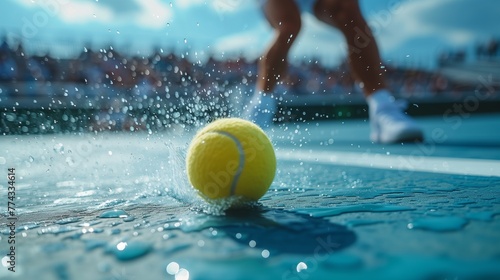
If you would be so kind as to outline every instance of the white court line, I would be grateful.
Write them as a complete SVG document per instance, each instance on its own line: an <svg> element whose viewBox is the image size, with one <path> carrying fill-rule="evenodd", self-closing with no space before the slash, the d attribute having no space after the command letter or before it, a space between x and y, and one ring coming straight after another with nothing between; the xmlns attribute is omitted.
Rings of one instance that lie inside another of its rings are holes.
<svg viewBox="0 0 500 280"><path fill-rule="evenodd" d="M388 155L373 153L362 153L335 151L313 150L277 149L276 153L279 160L288 160L309 162L316 163L333 164L383 169L388 169L404 171L411 171L453 174L500 177L500 160L459 158L419 156L403 155Z"/></svg>

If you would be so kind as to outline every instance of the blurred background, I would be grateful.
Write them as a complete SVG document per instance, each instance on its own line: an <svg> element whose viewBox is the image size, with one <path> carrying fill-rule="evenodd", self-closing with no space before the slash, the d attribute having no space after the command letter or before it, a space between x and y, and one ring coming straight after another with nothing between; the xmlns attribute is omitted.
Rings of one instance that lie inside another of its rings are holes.
<svg viewBox="0 0 500 280"><path fill-rule="evenodd" d="M199 0L121 0L3 0L0 4L0 134L30 134L60 132L143 131L153 132L176 125L188 126L206 122L221 116L237 116L254 88L257 61L272 37L272 31L264 18L256 1L232 0L203 1ZM500 33L498 26L499 2L484 0L383 0L377 1L361 0L361 7L379 43L389 85L396 96L409 101L408 113L416 116L462 114L500 111ZM285 89L277 122L303 121L368 117L363 97L351 76L345 61L346 48L341 34L316 21L312 15L304 13L302 30L291 52L289 72L282 85Z"/></svg>

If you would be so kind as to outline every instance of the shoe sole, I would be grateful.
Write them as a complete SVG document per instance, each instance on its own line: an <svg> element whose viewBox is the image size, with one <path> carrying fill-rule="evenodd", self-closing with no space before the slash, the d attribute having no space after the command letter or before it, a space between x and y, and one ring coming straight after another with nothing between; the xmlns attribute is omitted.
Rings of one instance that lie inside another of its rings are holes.
<svg viewBox="0 0 500 280"><path fill-rule="evenodd" d="M420 143L424 141L423 133L420 131L414 131L412 132L407 132L402 135L399 136L397 140L389 142L389 141L385 143Z"/></svg>
<svg viewBox="0 0 500 280"><path fill-rule="evenodd" d="M373 135L370 137L373 142L383 144L389 144L410 143L421 143L424 141L424 137L422 133L420 131L416 133L409 133L406 135L400 137L399 136L397 140L391 141L384 141Z"/></svg>
<svg viewBox="0 0 500 280"><path fill-rule="evenodd" d="M417 143L422 143L424 141L424 137L421 134L420 136L404 137L399 140L392 143L412 143L410 142Z"/></svg>

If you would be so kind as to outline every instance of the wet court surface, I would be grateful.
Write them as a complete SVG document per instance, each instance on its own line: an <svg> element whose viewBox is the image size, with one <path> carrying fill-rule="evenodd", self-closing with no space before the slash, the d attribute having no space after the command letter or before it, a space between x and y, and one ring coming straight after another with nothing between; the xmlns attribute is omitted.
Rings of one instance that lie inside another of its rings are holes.
<svg viewBox="0 0 500 280"><path fill-rule="evenodd" d="M194 132L177 128L163 134L127 133L110 133L77 135L9 136L0 138L0 146L7 147L0 160L3 169L16 168L16 273L8 271L8 259L2 259L1 279L407 279L500 279L500 114L449 119L431 117L418 119L426 133L426 142L392 145L378 145L368 141L368 124L361 120L278 125L268 132L276 148L279 170L269 191L257 204L222 212L223 205L207 205L188 187L183 160L187 144ZM10 252L7 242L12 233L8 228L7 211L3 210L0 220L0 252L2 256ZM1 182L0 193L7 193L7 185Z"/></svg>

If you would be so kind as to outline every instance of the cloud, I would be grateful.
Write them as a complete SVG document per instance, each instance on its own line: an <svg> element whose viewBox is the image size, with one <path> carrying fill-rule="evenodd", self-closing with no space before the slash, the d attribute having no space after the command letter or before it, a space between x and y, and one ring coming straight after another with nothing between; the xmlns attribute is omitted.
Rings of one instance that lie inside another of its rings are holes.
<svg viewBox="0 0 500 280"><path fill-rule="evenodd" d="M30 0L19 0L18 3L30 9L34 9L38 12L53 17L58 17L64 21L72 23L79 23L89 21L100 21L105 22L113 20L113 11L107 6L101 6L95 1L79 1L57 0L34 1Z"/></svg>
<svg viewBox="0 0 500 280"><path fill-rule="evenodd" d="M85 23L91 21L95 21L107 23L108 22L112 22L114 18L114 14L112 10L108 8L101 7L95 3L89 2L72 2L64 5L60 14L59 15L62 20L69 23Z"/></svg>
<svg viewBox="0 0 500 280"><path fill-rule="evenodd" d="M305 58L320 58L322 62L328 65L336 64L339 60L345 56L345 41L340 33L315 19L312 15L306 13L302 15L303 26L290 52L289 56L291 61L303 60ZM260 21L254 28L245 32L238 33L223 37L218 40L214 46L215 52L223 52L227 54L244 54L251 58L255 58L263 54L267 46L272 39L273 30L266 21Z"/></svg>
<svg viewBox="0 0 500 280"><path fill-rule="evenodd" d="M125 24L136 23L141 26L148 28L160 28L165 27L168 22L172 20L173 15L171 6L164 1L158 0L150 0L146 1L136 0L124 0L120 1L104 0L71 0L47 0L38 2L30 0L19 0L20 4L33 9L37 9L51 16L59 17L63 21L69 23L102 23L108 26L122 26Z"/></svg>
<svg viewBox="0 0 500 280"><path fill-rule="evenodd" d="M204 0L175 0L172 2L174 6L181 9L185 9L190 8L190 7L199 5L206 4L206 1Z"/></svg>
<svg viewBox="0 0 500 280"><path fill-rule="evenodd" d="M34 1L28 0L18 0L18 3L25 6L30 7L36 6L38 4Z"/></svg>
<svg viewBox="0 0 500 280"><path fill-rule="evenodd" d="M135 0L122 0L118 1L114 0L77 0L80 1L98 3L99 5L100 6L108 8L117 14L122 14L133 13L140 9L140 2L139 2Z"/></svg>
<svg viewBox="0 0 500 280"><path fill-rule="evenodd" d="M443 0L439 1L429 0L401 0L397 9L386 8L368 16L368 20L381 45L388 51L404 48L408 42L420 39L424 40L428 40L431 45L439 43L445 44L449 46L462 46L470 44L479 37L488 37L498 32L495 26L487 23L496 21L498 16L487 0L480 0L472 2L469 0Z"/></svg>
<svg viewBox="0 0 500 280"><path fill-rule="evenodd" d="M214 51L220 53L225 53L231 55L238 55L243 53L250 58L255 58L261 55L264 49L265 45L270 40L271 36L271 30L267 23L259 22L259 24L255 25L253 29L238 33L222 37L216 40L214 47Z"/></svg>
<svg viewBox="0 0 500 280"><path fill-rule="evenodd" d="M139 24L143 26L154 28L162 28L166 26L173 18L173 14L172 9L165 1L157 0L150 0L146 1L136 0L141 6L141 11L136 17Z"/></svg>
<svg viewBox="0 0 500 280"><path fill-rule="evenodd" d="M255 0L212 0L208 1L202 0L174 0L173 3L177 8L183 9L187 9L196 6L204 5L209 8L218 13L235 12L243 10L249 8L255 8L257 4Z"/></svg>

